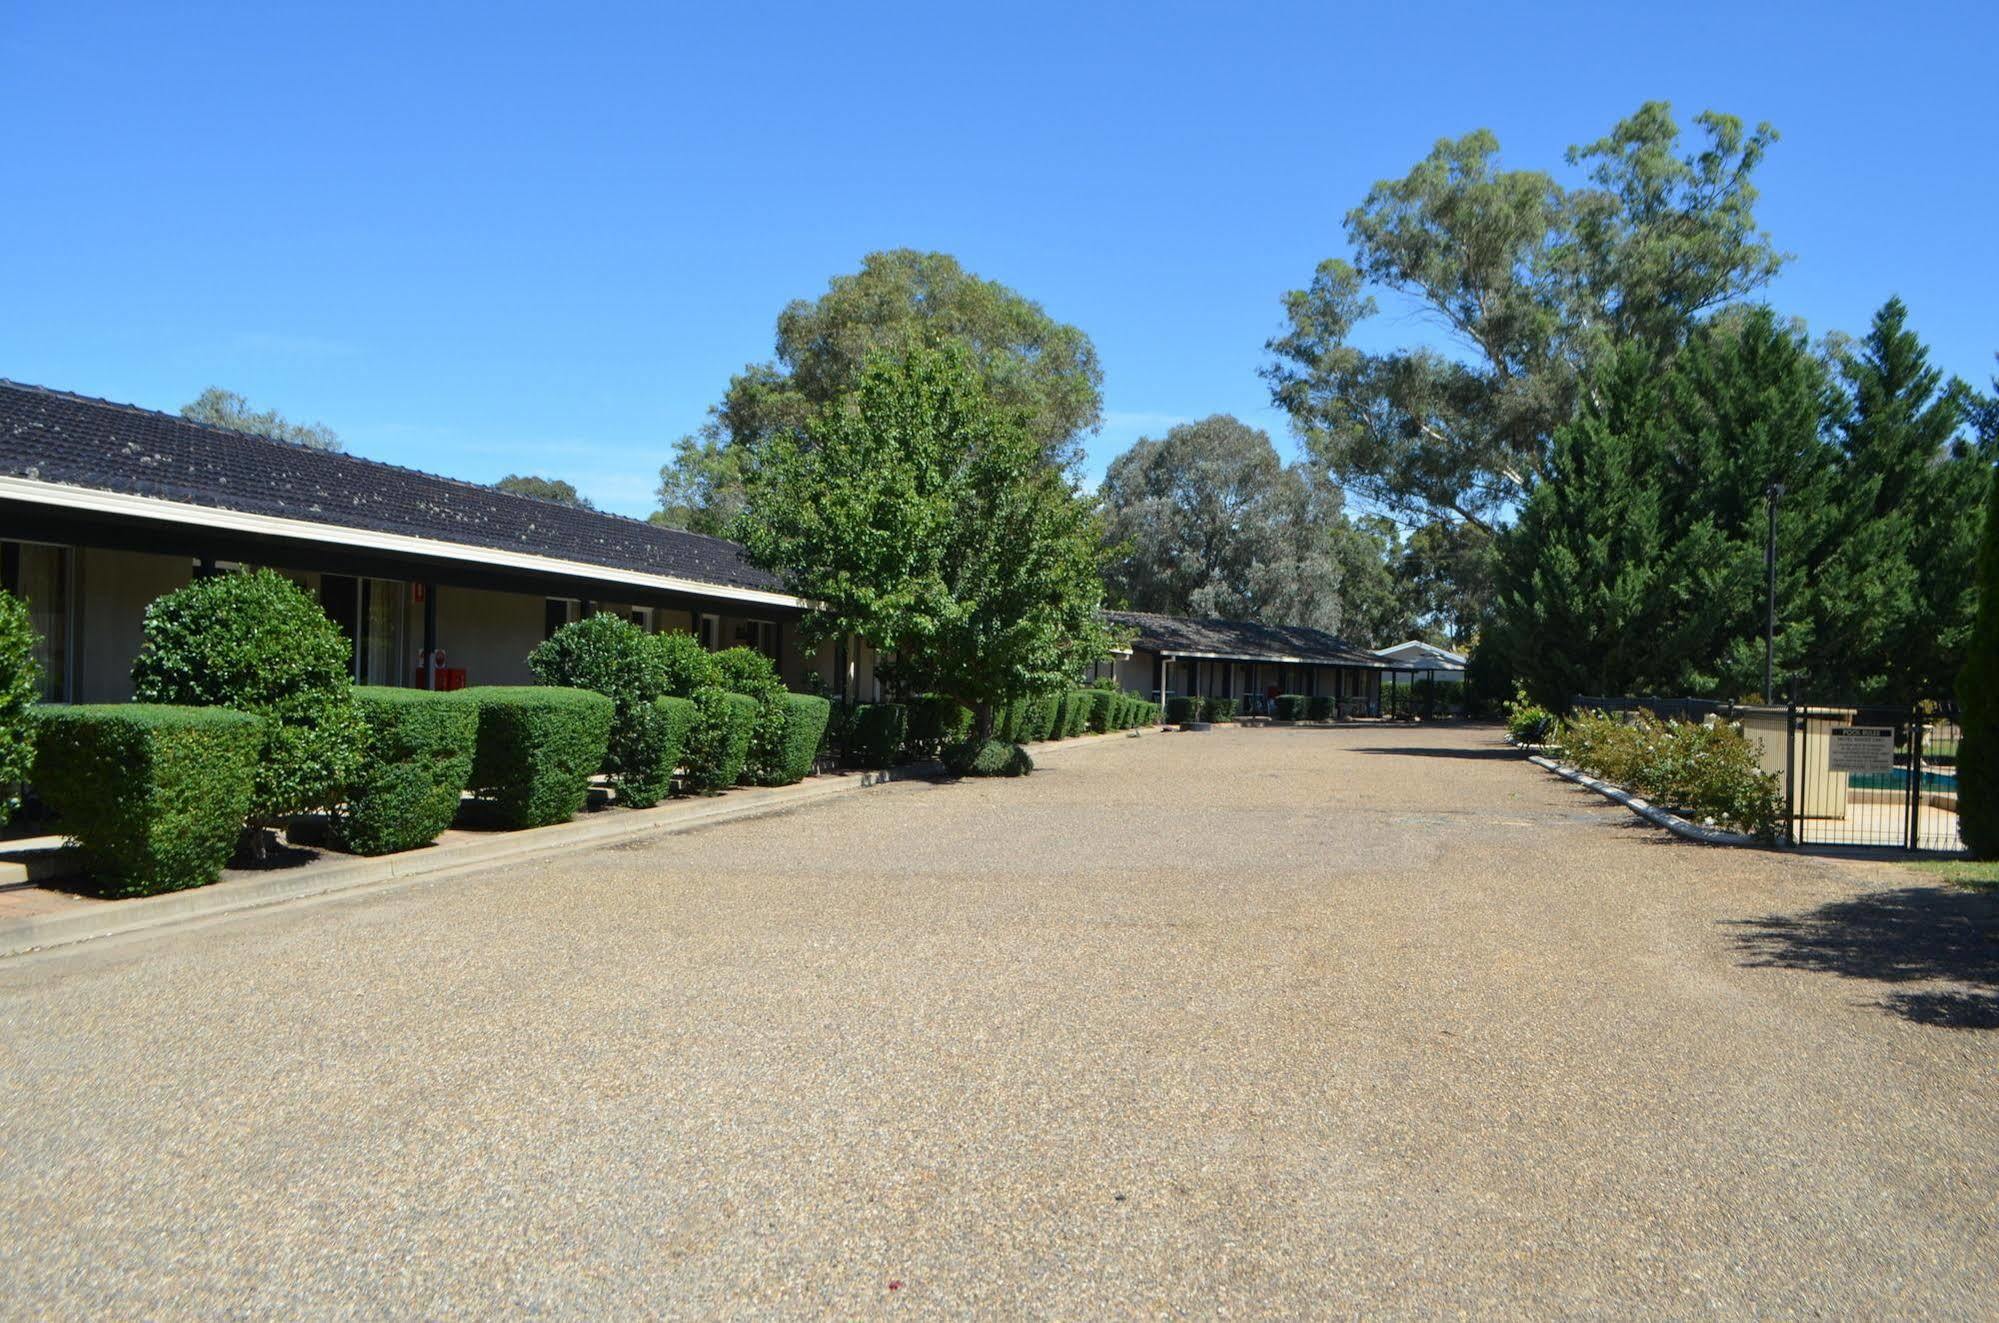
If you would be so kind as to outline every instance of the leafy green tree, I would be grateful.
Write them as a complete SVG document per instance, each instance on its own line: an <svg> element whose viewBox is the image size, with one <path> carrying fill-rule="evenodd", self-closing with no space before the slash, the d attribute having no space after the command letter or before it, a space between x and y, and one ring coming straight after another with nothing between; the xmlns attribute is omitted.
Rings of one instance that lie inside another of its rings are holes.
<svg viewBox="0 0 1999 1323"><path fill-rule="evenodd" d="M34 758L34 730L30 710L39 698L40 668L35 656L35 634L26 603L0 590L0 825L4 825L18 805L17 786L26 779Z"/></svg>
<svg viewBox="0 0 1999 1323"><path fill-rule="evenodd" d="M1705 144L1682 156L1677 125L1665 103L1647 103L1603 140L1570 150L1570 163L1588 168L1590 186L1567 192L1545 172L1501 169L1498 140L1484 129L1438 145L1403 178L1378 183L1344 222L1354 259L1322 262L1309 287L1285 296L1288 330L1268 344L1274 358L1264 375L1306 446L1347 488L1405 517L1495 531L1540 477L1556 428L1573 413L1578 375L1621 339L1637 339L1663 360L1709 312L1765 284L1782 260L1755 225L1753 173L1775 135L1766 125L1748 134L1734 117L1709 113L1697 119ZM1378 311L1374 290L1406 298L1442 325L1448 343L1380 353L1358 347L1355 329Z"/></svg>
<svg viewBox="0 0 1999 1323"><path fill-rule="evenodd" d="M1101 622L1101 527L1089 504L1051 463L1029 411L994 400L972 351L953 345L870 359L850 396L822 407L801 434L779 433L758 444L749 457L746 508L738 524L753 558L780 574L791 591L825 604L800 624L808 648L850 632L895 656L924 689L974 708L982 737L991 733L993 705L1070 684L1081 668L1107 655L1112 641Z"/></svg>
<svg viewBox="0 0 1999 1323"><path fill-rule="evenodd" d="M1357 528L1345 513L1341 491L1305 466L1284 466L1267 434L1225 414L1171 428L1162 440L1142 438L1110 464L1100 492L1106 515L1106 586L1113 599L1138 610L1311 626L1367 642L1407 614L1380 535Z"/></svg>
<svg viewBox="0 0 1999 1323"><path fill-rule="evenodd" d="M596 509L593 502L579 494L576 488L569 481L529 475L509 474L493 484L496 489L513 494L589 510Z"/></svg>
<svg viewBox="0 0 1999 1323"><path fill-rule="evenodd" d="M996 402L1020 413L1025 427L1051 460L1064 468L1080 457L1082 437L1095 431L1101 420L1101 370L1094 347L1082 331L1054 320L1037 304L1002 284L968 273L948 254L901 249L868 254L857 273L835 277L819 300L793 302L778 316L775 360L750 366L733 378L699 435L678 441L674 461L662 469L660 522L709 533L721 533L742 503L742 450L770 437L800 432L821 410L855 390L872 355L903 357L916 349L958 344Z"/></svg>
<svg viewBox="0 0 1999 1323"><path fill-rule="evenodd" d="M262 718L264 740L248 822L250 854L261 859L268 848L267 831L297 814L329 806L343 794L360 761L367 733L351 692L352 645L310 596L291 580L269 569L198 579L153 601L145 611L142 648L131 671L137 703L227 707Z"/></svg>
<svg viewBox="0 0 1999 1323"><path fill-rule="evenodd" d="M344 446L337 434L323 423L292 423L276 410L256 410L243 395L211 385L180 410L181 417L209 425L258 435L328 451L340 451Z"/></svg>
<svg viewBox="0 0 1999 1323"><path fill-rule="evenodd" d="M1986 511L1976 566L1977 611L1964 665L1957 680L1962 736L1957 754L1960 835L1968 849L1978 858L1999 858L1999 470L1988 463Z"/></svg>

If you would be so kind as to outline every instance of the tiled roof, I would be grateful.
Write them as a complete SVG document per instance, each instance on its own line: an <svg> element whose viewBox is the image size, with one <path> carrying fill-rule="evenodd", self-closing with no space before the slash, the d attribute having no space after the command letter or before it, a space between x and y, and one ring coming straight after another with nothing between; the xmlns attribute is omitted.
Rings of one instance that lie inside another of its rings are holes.
<svg viewBox="0 0 1999 1323"><path fill-rule="evenodd" d="M1324 631L1300 626L1279 626L1243 621L1181 618L1148 613L1108 611L1105 616L1113 625L1137 631L1134 647L1149 651L1247 661L1296 661L1323 664L1382 667L1382 660Z"/></svg>
<svg viewBox="0 0 1999 1323"><path fill-rule="evenodd" d="M614 515L561 505L380 462L200 424L171 415L0 379L0 474L226 510L511 551L733 587L783 592L777 577L750 564L741 545Z"/></svg>

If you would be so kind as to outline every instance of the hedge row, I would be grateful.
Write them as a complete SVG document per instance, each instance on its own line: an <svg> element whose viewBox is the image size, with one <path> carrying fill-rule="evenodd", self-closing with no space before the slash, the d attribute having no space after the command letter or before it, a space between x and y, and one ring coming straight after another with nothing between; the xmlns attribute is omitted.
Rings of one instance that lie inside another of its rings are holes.
<svg viewBox="0 0 1999 1323"><path fill-rule="evenodd" d="M39 794L61 817L64 832L79 843L93 888L105 895L148 895L213 881L233 851L252 804L265 737L263 719L223 708L121 704L43 708L35 712L37 755L31 778Z"/></svg>

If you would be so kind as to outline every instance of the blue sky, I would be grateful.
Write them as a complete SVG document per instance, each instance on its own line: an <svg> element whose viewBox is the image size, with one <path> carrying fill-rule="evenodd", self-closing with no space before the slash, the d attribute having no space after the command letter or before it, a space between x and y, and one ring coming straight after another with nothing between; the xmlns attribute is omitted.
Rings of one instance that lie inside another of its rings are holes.
<svg viewBox="0 0 1999 1323"><path fill-rule="evenodd" d="M1594 138L1648 97L1770 121L1784 134L1762 172L1761 222L1796 259L1769 297L1818 331L1860 331L1880 301L1899 292L1944 367L1987 383L1999 337L1992 128L1999 123L1999 6L1981 5L769 5L105 5L15 0L0 9L0 111L10 164L0 375L170 410L213 383L341 432L353 452L482 481L516 470L568 477L607 508L643 515L673 438L697 426L733 370L769 355L775 313L880 247L945 249L1089 332L1104 360L1106 425L1090 447L1094 471L1139 435L1215 411L1235 412L1290 445L1256 374L1284 292L1344 247L1339 220L1377 178L1402 174L1438 137L1492 127L1513 165L1559 169L1564 146ZM1392 305L1373 333L1380 343L1434 339L1428 322Z"/></svg>

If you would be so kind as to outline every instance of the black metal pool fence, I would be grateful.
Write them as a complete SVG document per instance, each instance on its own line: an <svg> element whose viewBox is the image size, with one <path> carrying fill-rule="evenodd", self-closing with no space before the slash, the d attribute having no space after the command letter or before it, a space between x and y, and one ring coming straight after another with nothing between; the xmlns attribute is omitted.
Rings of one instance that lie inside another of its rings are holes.
<svg viewBox="0 0 1999 1323"><path fill-rule="evenodd" d="M1784 705L1753 705L1706 699L1617 696L1576 696L1571 708L1616 714L1646 712L1659 719L1702 723L1712 717L1738 725L1758 745L1764 770L1777 774L1786 809L1785 838L1788 844L1955 853L1964 850L1958 831L1956 754L1961 733L1953 703L1921 703L1914 706L1792 702Z"/></svg>

